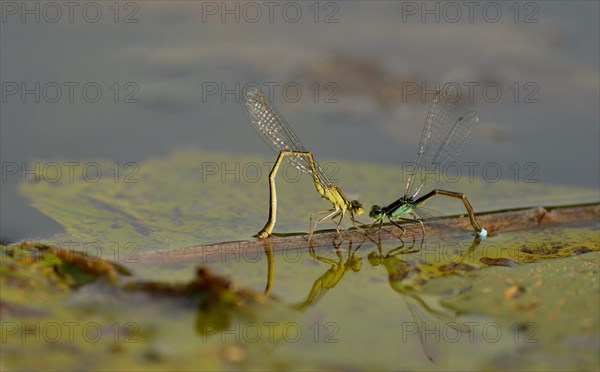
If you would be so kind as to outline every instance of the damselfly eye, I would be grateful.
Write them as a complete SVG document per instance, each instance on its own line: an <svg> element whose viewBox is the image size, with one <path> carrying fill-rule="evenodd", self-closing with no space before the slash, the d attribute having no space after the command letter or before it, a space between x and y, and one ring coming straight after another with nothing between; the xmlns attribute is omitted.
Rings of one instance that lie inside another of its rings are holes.
<svg viewBox="0 0 600 372"><path fill-rule="evenodd" d="M358 257L354 257L350 259L349 260L348 264L352 271L356 272L360 271L360 270L362 266L362 258Z"/></svg>
<svg viewBox="0 0 600 372"><path fill-rule="evenodd" d="M370 217L377 220L381 219L383 217L383 213L380 206L376 205L373 205L371 210L369 214L369 218Z"/></svg>
<svg viewBox="0 0 600 372"><path fill-rule="evenodd" d="M351 205L353 213L358 215L363 213L364 211L364 209L363 204L356 200L352 200L351 203Z"/></svg>

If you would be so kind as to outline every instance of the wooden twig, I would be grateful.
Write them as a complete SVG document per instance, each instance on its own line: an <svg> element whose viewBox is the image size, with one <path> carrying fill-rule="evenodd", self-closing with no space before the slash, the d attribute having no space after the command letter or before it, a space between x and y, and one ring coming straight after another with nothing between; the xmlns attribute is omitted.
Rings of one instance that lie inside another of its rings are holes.
<svg viewBox="0 0 600 372"><path fill-rule="evenodd" d="M143 252L137 255L140 262L179 262L192 260L203 261L211 260L217 257L233 257L242 253L248 257L265 252L265 250L277 251L293 249L302 249L308 247L307 235L297 235L275 236L264 239L209 244L176 249L167 249L150 252ZM600 216L600 203L586 204L567 206L528 208L490 212L477 215L477 221L492 234L504 231L524 230L542 225L548 225L565 223L573 221L598 220ZM458 215L425 221L426 236L454 236L472 231L468 217ZM341 238L335 231L323 231L314 233L312 244L316 246L323 245L330 245L333 240ZM390 224L382 226L381 233L381 240L398 237L400 233L398 227ZM420 223L415 223L402 224L406 228L405 236L418 235L422 233ZM343 239L363 239L365 235L357 230L351 229L341 233ZM369 234L377 234L377 227L370 228L364 227Z"/></svg>

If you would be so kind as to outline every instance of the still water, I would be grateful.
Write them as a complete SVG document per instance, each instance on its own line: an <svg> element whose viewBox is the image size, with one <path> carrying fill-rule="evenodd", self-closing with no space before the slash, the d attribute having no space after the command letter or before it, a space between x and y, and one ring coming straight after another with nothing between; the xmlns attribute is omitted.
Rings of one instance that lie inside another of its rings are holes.
<svg viewBox="0 0 600 372"><path fill-rule="evenodd" d="M224 310L189 306L186 298L165 299L96 283L59 292L49 280L37 281L46 297L24 296L18 275L7 268L2 277L8 284L3 294L9 322L21 323L24 312L32 324L81 322L138 327L140 343L124 346L108 337L98 344L88 342L54 343L13 341L3 344L3 364L22 369L40 368L30 353L42 354L49 369L113 368L212 369L224 368L319 369L593 369L597 364L597 251L598 221L501 233L481 242L458 230L452 241L445 238L344 241L277 254L215 256L201 261L147 263L128 259L154 251L249 239L265 224L268 208L267 176L275 156L253 131L239 105L241 89L252 82L263 89L329 176L352 199L361 199L368 211L372 204L387 204L404 194L406 166L414 161L425 118L436 87L454 81L462 92L458 110L479 112L479 127L468 147L440 177L438 186L467 194L476 212L599 201L600 4L596 2L345 2L1 2L1 105L0 116L2 176L0 226L1 241L40 240L91 254L95 251L128 267L137 279L165 284L190 282L199 264L256 294L268 290L273 302L223 318ZM329 206L315 191L310 178L284 167L279 176L277 233L307 232L309 213ZM434 215L464 213L464 206L455 199L429 202ZM515 267L489 267L499 257ZM548 247L548 258L526 252ZM214 324L229 322L224 333ZM575 258L542 260L579 254Z"/></svg>

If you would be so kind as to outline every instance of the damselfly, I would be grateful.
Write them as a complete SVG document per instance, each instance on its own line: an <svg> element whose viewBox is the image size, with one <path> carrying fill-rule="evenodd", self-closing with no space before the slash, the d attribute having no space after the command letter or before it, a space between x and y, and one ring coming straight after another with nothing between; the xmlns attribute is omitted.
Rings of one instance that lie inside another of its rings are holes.
<svg viewBox="0 0 600 372"><path fill-rule="evenodd" d="M369 216L379 222L380 229L384 217L404 231L406 230L392 219L400 219L411 220L401 216L411 215L420 223L424 234L424 228L420 215L418 207L434 196L441 195L461 199L467 211L471 224L477 235L483 237L487 236L487 231L480 226L475 217L472 206L464 194L446 190L436 189L418 198L416 197L426 184L436 178L440 170L444 169L465 147L474 134L479 118L477 113L473 111L466 112L457 117L453 115L455 105L460 96L456 84L449 83L442 86L436 93L427 115L414 167L408 179L405 195L387 206L373 205Z"/></svg>
<svg viewBox="0 0 600 372"><path fill-rule="evenodd" d="M280 113L266 98L261 90L255 87L244 92L242 103L243 110L257 132L270 147L279 155L269 175L270 199L269 219L263 228L258 234L259 238L265 238L270 235L275 224L277 203L275 183L275 177L281 162L283 158L300 171L311 174L316 188L320 195L332 203L334 208L312 212L309 221L309 241L318 224L329 218L333 219L339 216L337 223L338 234L341 222L347 209L354 224L356 224L354 216L363 213L364 209L361 203L355 200L350 201L339 188L328 179L325 173L316 161L314 161L312 153L307 151ZM312 222L313 216L328 213L325 217L320 218L313 226Z"/></svg>

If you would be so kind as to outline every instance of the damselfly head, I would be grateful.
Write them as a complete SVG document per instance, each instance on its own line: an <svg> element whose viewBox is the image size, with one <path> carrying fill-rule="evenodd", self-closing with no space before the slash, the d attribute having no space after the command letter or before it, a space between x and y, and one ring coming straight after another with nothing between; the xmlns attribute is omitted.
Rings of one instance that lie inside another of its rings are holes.
<svg viewBox="0 0 600 372"><path fill-rule="evenodd" d="M362 266L362 259L361 257L357 257L353 255L348 259L347 266L354 272L359 272Z"/></svg>
<svg viewBox="0 0 600 372"><path fill-rule="evenodd" d="M374 267L375 267L381 264L382 262L382 260L380 256L375 252L370 252L367 257L370 264Z"/></svg>
<svg viewBox="0 0 600 372"><path fill-rule="evenodd" d="M358 215L364 213L364 209L363 204L356 200L352 200L350 203L350 207L353 214Z"/></svg>
<svg viewBox="0 0 600 372"><path fill-rule="evenodd" d="M376 220L380 220L382 217L383 219L383 213L382 208L378 205L373 205L371 210L369 214L369 217L374 219Z"/></svg>

